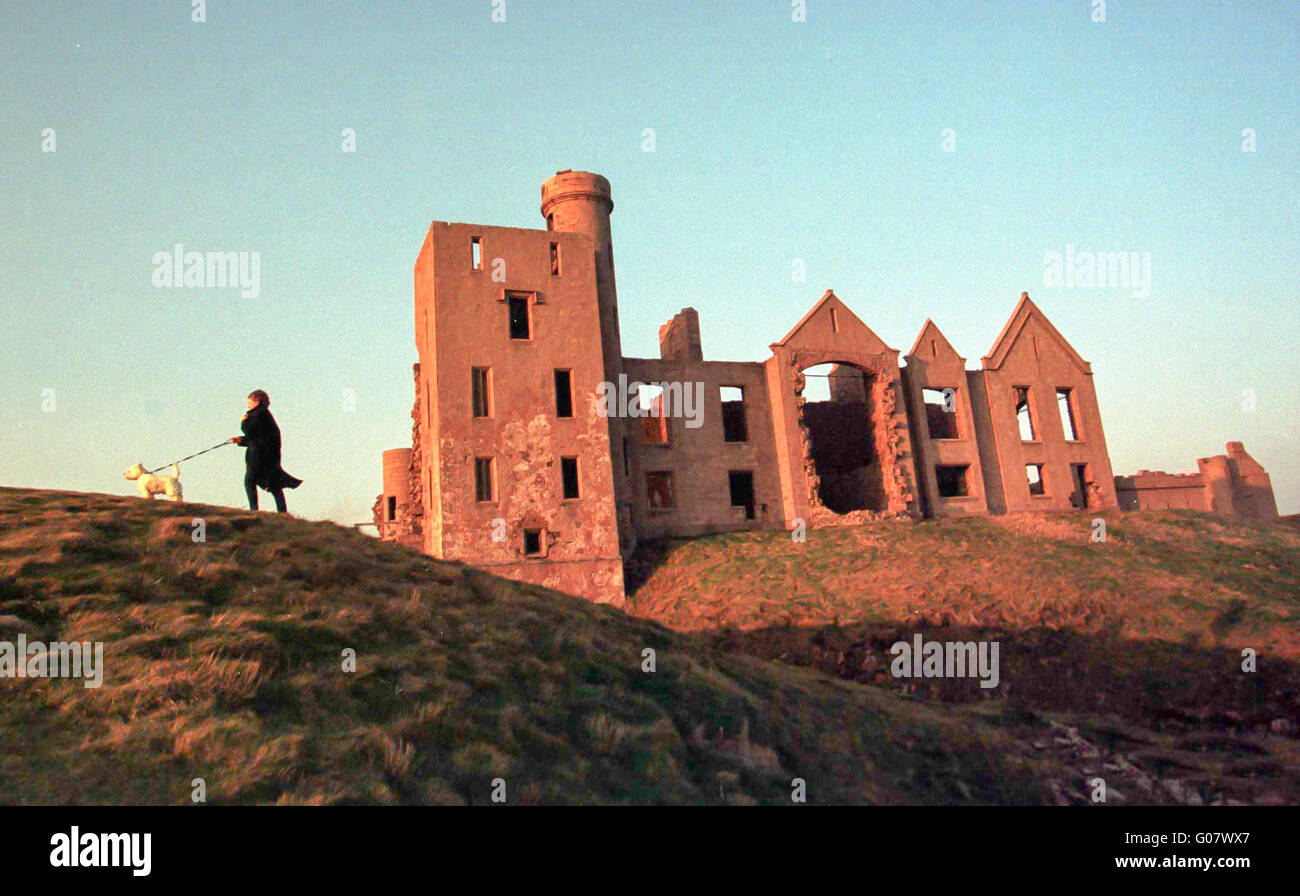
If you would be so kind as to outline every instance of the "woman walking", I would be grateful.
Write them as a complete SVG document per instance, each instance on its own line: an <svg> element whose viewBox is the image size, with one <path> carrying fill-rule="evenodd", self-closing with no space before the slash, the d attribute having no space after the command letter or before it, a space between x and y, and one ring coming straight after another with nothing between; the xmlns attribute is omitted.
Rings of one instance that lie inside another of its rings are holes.
<svg viewBox="0 0 1300 896"><path fill-rule="evenodd" d="M269 397L264 390L256 390L249 394L247 401L248 409L241 422L242 437L231 437L230 442L246 447L246 470L244 484L251 510L258 510L258 487L263 488L273 495L278 513L287 511L283 489L297 487L303 482L281 469L281 438L279 428L269 410Z"/></svg>

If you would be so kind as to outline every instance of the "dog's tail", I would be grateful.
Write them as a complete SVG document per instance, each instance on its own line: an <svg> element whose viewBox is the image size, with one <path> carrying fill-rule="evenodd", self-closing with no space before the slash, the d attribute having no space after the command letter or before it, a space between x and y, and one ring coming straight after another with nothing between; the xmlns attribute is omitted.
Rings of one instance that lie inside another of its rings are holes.
<svg viewBox="0 0 1300 896"><path fill-rule="evenodd" d="M177 463L172 463L171 466L172 473L175 478L179 478L179 469Z"/></svg>

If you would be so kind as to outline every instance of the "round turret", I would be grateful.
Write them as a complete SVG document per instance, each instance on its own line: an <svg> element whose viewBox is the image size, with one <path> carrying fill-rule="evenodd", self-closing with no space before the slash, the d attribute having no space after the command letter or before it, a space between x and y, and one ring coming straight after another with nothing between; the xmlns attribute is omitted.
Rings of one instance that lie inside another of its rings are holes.
<svg viewBox="0 0 1300 896"><path fill-rule="evenodd" d="M604 237L608 238L608 217L613 208L612 194L609 181L601 175L565 169L546 181L541 188L542 199L541 212L547 221L547 229L569 232L581 232L596 238L603 222Z"/></svg>

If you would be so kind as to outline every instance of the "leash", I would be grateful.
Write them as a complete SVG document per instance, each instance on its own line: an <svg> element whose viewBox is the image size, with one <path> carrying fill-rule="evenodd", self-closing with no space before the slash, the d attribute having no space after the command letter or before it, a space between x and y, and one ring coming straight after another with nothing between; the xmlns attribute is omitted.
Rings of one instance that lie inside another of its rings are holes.
<svg viewBox="0 0 1300 896"><path fill-rule="evenodd" d="M146 470L147 473L154 473L172 465L180 463L214 450L227 444L234 444L224 439L223 442L180 459L163 465L153 470Z"/></svg>

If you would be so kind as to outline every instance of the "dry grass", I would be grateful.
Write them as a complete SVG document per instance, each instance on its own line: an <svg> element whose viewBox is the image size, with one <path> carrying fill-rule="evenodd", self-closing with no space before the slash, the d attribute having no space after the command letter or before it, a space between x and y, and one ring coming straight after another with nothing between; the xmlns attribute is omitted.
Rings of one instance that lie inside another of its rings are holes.
<svg viewBox="0 0 1300 896"><path fill-rule="evenodd" d="M205 780L209 802L284 804L488 803L494 777L506 780L509 803L790 803L791 781L803 777L811 802L900 804L1074 801L1089 763L1107 761L1130 802L1176 802L1194 791L1208 800L1296 801L1297 642L1300 530L1236 525L1194 515L1107 516L1111 541L1093 545L1083 517L1030 520L960 520L910 525L882 522L813 532L798 546L781 533L753 532L674 544L633 601L633 610L699 635L379 543L337 526L199 505L150 504L133 498L0 489L0 640L35 631L50 639L103 640L107 670L102 689L70 681L0 679L1 800L12 803L187 803L196 777ZM1003 688L995 699L951 680L908 687L880 674L882 644L918 627L938 636L1003 638ZM1261 674L1244 678L1231 658L1243 644L1260 650ZM641 672L641 650L656 650L657 672ZM191 540L196 515L206 522L207 541Z"/></svg>
<svg viewBox="0 0 1300 896"><path fill-rule="evenodd" d="M885 520L858 527L812 530L806 543L793 542L786 533L750 532L669 543L665 557L631 598L629 611L680 630L747 629L878 621L918 624L926 622L1023 629L1041 627L1092 633L1108 631L1139 639L1192 640L1263 650L1300 662L1300 533L1289 527L1235 523L1197 514L1107 514L1107 542L1091 542L1091 513L933 521L905 527ZM1231 626L1221 625L1226 613L1237 617Z"/></svg>
<svg viewBox="0 0 1300 896"><path fill-rule="evenodd" d="M384 544L337 526L199 505L174 505L101 495L0 489L0 640L25 629L53 638L104 641L106 673L101 689L61 680L0 679L1 800L11 803L188 803L195 778L203 778L209 802L283 804L487 804L495 777L506 779L509 803L789 803L791 778L808 780L812 802L1041 802L1048 793L1029 766L1003 759L1009 741L994 728L921 707L874 689L822 681L823 676L722 651L649 622L539 587L520 585ZM658 672L641 672L641 650L656 649ZM192 540L194 517L206 522L206 542ZM344 650L355 650L355 671L344 670Z"/></svg>

